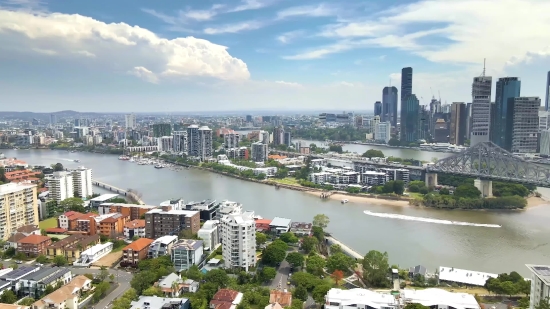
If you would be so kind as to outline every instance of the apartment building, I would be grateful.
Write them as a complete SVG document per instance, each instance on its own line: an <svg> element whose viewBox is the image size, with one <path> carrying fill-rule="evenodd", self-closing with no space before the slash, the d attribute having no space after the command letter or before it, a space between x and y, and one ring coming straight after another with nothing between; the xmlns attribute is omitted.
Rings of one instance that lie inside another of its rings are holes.
<svg viewBox="0 0 550 309"><path fill-rule="evenodd" d="M526 267L530 270L531 274L531 284L530 301L530 305L529 309L534 309L539 305L540 301L550 297L550 266L546 265L536 265L526 264Z"/></svg>
<svg viewBox="0 0 550 309"><path fill-rule="evenodd" d="M148 258L156 258L160 256L168 255L171 256L172 252L172 248L177 241L179 236L171 235L167 235L156 239L150 246L148 252Z"/></svg>
<svg viewBox="0 0 550 309"><path fill-rule="evenodd" d="M72 278L72 271L67 268L56 267L52 268L41 268L34 272L20 279L16 285L17 296L22 298L27 297L36 299L43 295L48 285L54 287L60 283L64 285L70 282Z"/></svg>
<svg viewBox="0 0 550 309"><path fill-rule="evenodd" d="M97 224L97 233L101 234L110 238L113 238L120 235L123 235L124 231L124 227L127 221L128 216L123 215L119 213L112 213L110 214L102 215L94 218Z"/></svg>
<svg viewBox="0 0 550 309"><path fill-rule="evenodd" d="M35 257L42 254L46 254L46 249L52 242L51 238L46 236L32 234L24 238L19 240L17 244L17 249L16 249L18 253L22 253L29 257Z"/></svg>
<svg viewBox="0 0 550 309"><path fill-rule="evenodd" d="M78 309L79 301L81 301L80 297L84 291L89 291L92 287L92 280L82 275L80 275L75 277L67 284L32 304L32 309Z"/></svg>
<svg viewBox="0 0 550 309"><path fill-rule="evenodd" d="M124 226L124 235L127 239L131 239L135 236L140 237L145 237L145 220L137 219L139 220L134 220L127 222Z"/></svg>
<svg viewBox="0 0 550 309"><path fill-rule="evenodd" d="M38 214L37 191L36 184L26 183L9 183L0 185L0 239L6 240L20 227L26 225L37 225L39 221Z"/></svg>
<svg viewBox="0 0 550 309"><path fill-rule="evenodd" d="M268 145L260 142L256 142L251 145L251 160L254 162L263 162L267 161L269 152L268 151Z"/></svg>
<svg viewBox="0 0 550 309"><path fill-rule="evenodd" d="M185 239L180 239L172 248L171 259L174 265L175 270L179 272L189 269L192 265L201 265L204 260L203 240Z"/></svg>
<svg viewBox="0 0 550 309"><path fill-rule="evenodd" d="M144 238L140 238L123 248L123 253L122 257L121 266L125 267L129 266L134 267L142 260L147 258L148 253L150 245L153 241L152 239Z"/></svg>
<svg viewBox="0 0 550 309"><path fill-rule="evenodd" d="M94 213L86 213L76 219L76 224L74 227L73 231L77 231L83 234L89 235L93 235L97 234L97 224L95 218L100 216Z"/></svg>
<svg viewBox="0 0 550 309"><path fill-rule="evenodd" d="M92 170L88 168L81 166L71 172L73 179L73 192L75 196L82 197L87 197L93 195Z"/></svg>
<svg viewBox="0 0 550 309"><path fill-rule="evenodd" d="M203 240L205 246L205 250L214 250L218 247L220 243L219 220L207 220L203 225L199 231L198 230L197 236Z"/></svg>
<svg viewBox="0 0 550 309"><path fill-rule="evenodd" d="M74 197L74 188L73 175L71 172L61 171L59 172L54 172L52 176L48 178L47 183L49 191L49 197L54 200L58 202L58 203L68 198Z"/></svg>
<svg viewBox="0 0 550 309"><path fill-rule="evenodd" d="M225 215L220 220L220 227L222 242L222 252L224 263L224 267L229 268L244 268L247 272L250 266L251 267L256 265L256 240L255 233L256 231L253 211L249 211L245 212L241 212Z"/></svg>
<svg viewBox="0 0 550 309"><path fill-rule="evenodd" d="M196 234L200 228L200 211L176 210L171 210L170 207L163 207L160 209L153 209L145 214L146 228L146 238L155 239L167 235L177 235L182 231L187 230L194 234Z"/></svg>
<svg viewBox="0 0 550 309"><path fill-rule="evenodd" d="M85 214L79 212L73 211L68 211L58 217L58 227L68 230L73 230L76 226L76 220Z"/></svg>
<svg viewBox="0 0 550 309"><path fill-rule="evenodd" d="M239 146L240 141L240 137L239 133L231 132L232 133L227 133L223 135L224 139L224 147L227 151L227 149L238 148Z"/></svg>
<svg viewBox="0 0 550 309"><path fill-rule="evenodd" d="M213 149L213 145L212 143L213 139L212 134L212 130L207 126L203 126L198 129L199 145L199 150L198 157L199 157L201 161L205 161L207 158L211 158L212 157Z"/></svg>
<svg viewBox="0 0 550 309"><path fill-rule="evenodd" d="M51 259L55 258L57 256L62 256L66 257L69 262L73 262L77 260L80 256L82 252L95 245L100 242L100 235L90 235L74 234L67 237L56 242L52 243L46 247L46 256Z"/></svg>
<svg viewBox="0 0 550 309"><path fill-rule="evenodd" d="M140 219L149 211L153 209L157 208L157 206L144 205L130 204L111 204L109 207L109 213L119 213L128 216L130 221Z"/></svg>

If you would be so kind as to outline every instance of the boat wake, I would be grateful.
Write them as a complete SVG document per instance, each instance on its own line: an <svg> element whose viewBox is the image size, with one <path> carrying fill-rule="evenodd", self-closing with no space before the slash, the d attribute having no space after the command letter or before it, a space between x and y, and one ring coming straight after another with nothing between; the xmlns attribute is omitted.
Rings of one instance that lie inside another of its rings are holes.
<svg viewBox="0 0 550 309"><path fill-rule="evenodd" d="M409 216L405 215L394 214L386 213L379 213L368 211L367 210L363 212L367 215L384 218L398 219L403 220L412 221L416 221L429 223L449 225L470 226L479 227L500 228L502 225L490 224L482 224L466 222L459 221L443 220L430 218Z"/></svg>

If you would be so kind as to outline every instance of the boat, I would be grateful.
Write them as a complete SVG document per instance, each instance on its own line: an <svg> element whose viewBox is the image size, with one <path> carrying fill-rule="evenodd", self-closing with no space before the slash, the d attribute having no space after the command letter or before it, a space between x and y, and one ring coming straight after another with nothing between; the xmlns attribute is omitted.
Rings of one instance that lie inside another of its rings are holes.
<svg viewBox="0 0 550 309"><path fill-rule="evenodd" d="M154 166L155 168L159 169L164 168L164 166L160 164L158 164Z"/></svg>
<svg viewBox="0 0 550 309"><path fill-rule="evenodd" d="M72 161L75 161L73 162L79 163L81 161L77 159L76 159Z"/></svg>
<svg viewBox="0 0 550 309"><path fill-rule="evenodd" d="M122 155L117 159L122 160L129 160L129 157Z"/></svg>
<svg viewBox="0 0 550 309"><path fill-rule="evenodd" d="M340 202L343 204L347 203L350 201L348 199L344 199Z"/></svg>

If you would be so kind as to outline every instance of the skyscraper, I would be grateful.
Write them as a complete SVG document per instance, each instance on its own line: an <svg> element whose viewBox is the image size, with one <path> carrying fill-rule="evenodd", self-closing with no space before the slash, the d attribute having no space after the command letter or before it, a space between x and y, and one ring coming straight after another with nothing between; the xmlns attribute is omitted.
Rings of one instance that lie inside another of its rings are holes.
<svg viewBox="0 0 550 309"><path fill-rule="evenodd" d="M456 145L463 145L465 140L467 129L467 123L468 119L467 115L466 104L461 102L454 102L451 106L451 117L450 126L449 143Z"/></svg>
<svg viewBox="0 0 550 309"><path fill-rule="evenodd" d="M134 114L126 114L125 117L125 128L128 129L135 129L136 127L136 118Z"/></svg>
<svg viewBox="0 0 550 309"><path fill-rule="evenodd" d="M196 125L190 125L187 129L187 150L188 156L194 157L198 157L199 155L200 142L199 139L199 131L198 133L199 127Z"/></svg>
<svg viewBox="0 0 550 309"><path fill-rule="evenodd" d="M541 102L540 97L519 97L515 98L514 97L512 115L513 113L513 127L511 152L516 153L537 153L538 135L538 128L539 124L538 113Z"/></svg>
<svg viewBox="0 0 550 309"><path fill-rule="evenodd" d="M404 103L401 107L401 141L410 143L418 141L418 135L420 119L420 108L419 101L415 94L410 94Z"/></svg>
<svg viewBox="0 0 550 309"><path fill-rule="evenodd" d="M50 114L50 124L52 128L55 127L57 123L57 119L55 114Z"/></svg>
<svg viewBox="0 0 550 309"><path fill-rule="evenodd" d="M241 212L235 212L228 215L223 215L220 221L222 244L222 252L225 268L243 268L248 271L249 267L253 267L256 266L256 241L255 236L256 228L253 211L249 211Z"/></svg>
<svg viewBox="0 0 550 309"><path fill-rule="evenodd" d="M547 75L546 91L545 104L545 110L548 111L550 106L550 70Z"/></svg>
<svg viewBox="0 0 550 309"><path fill-rule="evenodd" d="M280 127L276 127L275 129L274 127L273 138L273 144L277 146L278 145L284 144L284 128Z"/></svg>
<svg viewBox="0 0 550 309"><path fill-rule="evenodd" d="M384 87L383 92L381 119L382 122L386 122L389 121L395 127L397 124L397 117L398 95L398 89L393 86L389 87Z"/></svg>
<svg viewBox="0 0 550 309"><path fill-rule="evenodd" d="M377 116L381 116L382 114L382 103L380 101L376 101L374 105L374 115Z"/></svg>
<svg viewBox="0 0 550 309"><path fill-rule="evenodd" d="M488 76L485 76L485 67L482 76L476 77L473 79L472 90L472 121L470 141L470 146L473 146L481 142L485 142L489 141L490 121L492 82L492 77Z"/></svg>
<svg viewBox="0 0 550 309"><path fill-rule="evenodd" d="M172 131L171 124L167 123L158 123L152 125L153 133L153 137L157 137L170 136Z"/></svg>
<svg viewBox="0 0 550 309"><path fill-rule="evenodd" d="M93 195L92 180L92 170L88 168L82 166L72 171L73 181L73 192L76 197L86 198Z"/></svg>
<svg viewBox="0 0 550 309"><path fill-rule="evenodd" d="M506 150L510 151L512 146L513 115L512 107L514 103L514 98L520 97L521 80L516 77L506 77L504 78L499 78L496 84L495 102L493 112L491 115L490 138L492 142Z"/></svg>
<svg viewBox="0 0 550 309"><path fill-rule="evenodd" d="M203 126L198 129L199 145L199 152L198 156L200 157L201 161L205 161L207 158L211 158L212 157L213 149L213 141L212 130L207 126Z"/></svg>
<svg viewBox="0 0 550 309"><path fill-rule="evenodd" d="M412 94L413 73L413 69L410 67L406 67L402 69L401 78L401 107L405 103L408 96Z"/></svg>

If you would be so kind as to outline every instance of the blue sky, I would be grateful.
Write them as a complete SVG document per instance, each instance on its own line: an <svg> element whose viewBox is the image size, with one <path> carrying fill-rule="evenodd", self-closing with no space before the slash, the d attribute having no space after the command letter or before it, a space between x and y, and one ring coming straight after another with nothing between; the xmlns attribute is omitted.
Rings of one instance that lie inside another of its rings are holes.
<svg viewBox="0 0 550 309"><path fill-rule="evenodd" d="M494 77L519 76L522 80L522 96L543 96L546 73L550 68L550 19L546 16L550 9L550 0L436 0L415 1L347 0L229 0L175 1L113 0L76 1L0 0L0 43L0 83L0 110L33 110L46 112L64 109L113 112L251 110L372 110L374 102L381 99L382 88L390 83L399 87L401 67L414 67L413 90L425 105L434 93L445 102L470 102L472 77L481 74L483 58L487 58L487 74Z"/></svg>

